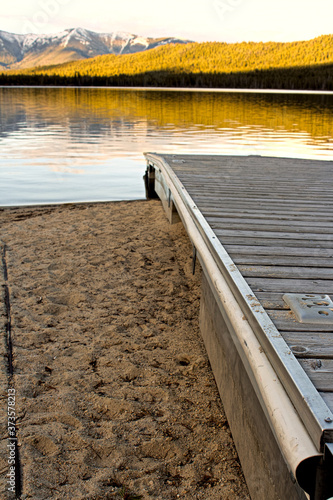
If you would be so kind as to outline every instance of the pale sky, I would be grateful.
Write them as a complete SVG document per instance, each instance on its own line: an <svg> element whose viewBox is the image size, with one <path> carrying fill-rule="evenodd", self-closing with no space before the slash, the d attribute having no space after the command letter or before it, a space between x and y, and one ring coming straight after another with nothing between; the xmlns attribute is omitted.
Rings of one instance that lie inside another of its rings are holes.
<svg viewBox="0 0 333 500"><path fill-rule="evenodd" d="M88 1L84 0L8 0L1 3L0 14L0 30L16 33L36 33L41 34L56 33L67 28L81 27L99 32L122 31L144 36L173 36L199 41L221 41L230 42L253 41L283 41L306 40L325 34L333 34L333 0L173 0L92 0Z"/></svg>

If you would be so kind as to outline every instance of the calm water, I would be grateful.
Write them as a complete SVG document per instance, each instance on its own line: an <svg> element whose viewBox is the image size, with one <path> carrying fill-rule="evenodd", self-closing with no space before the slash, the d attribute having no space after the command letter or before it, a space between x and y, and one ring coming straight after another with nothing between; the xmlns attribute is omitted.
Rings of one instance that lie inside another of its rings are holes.
<svg viewBox="0 0 333 500"><path fill-rule="evenodd" d="M56 88L0 88L0 205L12 205L80 201L114 200L144 198L143 176L145 169L144 151L168 153L234 154L239 155L258 154L263 155L333 160L333 95L250 93L238 92L146 91L133 90Z"/></svg>

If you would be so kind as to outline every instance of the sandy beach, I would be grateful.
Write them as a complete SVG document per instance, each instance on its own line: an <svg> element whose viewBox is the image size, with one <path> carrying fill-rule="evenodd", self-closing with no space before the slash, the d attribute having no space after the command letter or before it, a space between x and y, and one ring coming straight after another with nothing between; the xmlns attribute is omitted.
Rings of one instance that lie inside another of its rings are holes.
<svg viewBox="0 0 333 500"><path fill-rule="evenodd" d="M9 291L13 353L13 384L16 394L17 437L19 445L22 485L22 499L43 500L171 499L230 500L250 498L199 330L200 266L192 276L192 247L181 224L169 225L159 200L80 204L0 210L1 250L8 274L7 281L3 264L0 275L2 291L0 318L2 335L0 372L1 392L1 431L0 472L2 477L0 498L15 498L7 489L8 460L7 429L8 348L5 337L8 308L4 299L5 284Z"/></svg>

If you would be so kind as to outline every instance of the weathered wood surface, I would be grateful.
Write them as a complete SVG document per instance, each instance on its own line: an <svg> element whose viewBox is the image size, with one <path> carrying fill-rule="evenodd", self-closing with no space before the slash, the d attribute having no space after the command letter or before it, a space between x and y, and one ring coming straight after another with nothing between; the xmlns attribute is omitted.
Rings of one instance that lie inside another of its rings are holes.
<svg viewBox="0 0 333 500"><path fill-rule="evenodd" d="M319 271L319 268L333 268L333 258L307 257L302 256L302 259L296 256L292 256L284 255L274 256L274 262L271 255L257 255L235 254L233 260L238 266L240 268L241 265L249 265L253 266L258 265L267 266L265 265L271 266L273 261L275 266L288 266L288 270L292 266L296 267L298 266L302 266L301 269L308 272L307 269L313 267L315 264L315 269Z"/></svg>
<svg viewBox="0 0 333 500"><path fill-rule="evenodd" d="M246 280L254 291L267 291L287 293L295 293L318 294L333 294L333 280L309 280L296 278L288 279L255 277L257 278L247 278Z"/></svg>
<svg viewBox="0 0 333 500"><path fill-rule="evenodd" d="M333 335L328 332L314 332L309 330L307 331L295 331L291 332L287 331L282 332L283 337L295 355L299 358L326 358L330 359L333 358Z"/></svg>
<svg viewBox="0 0 333 500"><path fill-rule="evenodd" d="M327 403L333 411L333 325L299 323L282 298L284 293L308 293L333 295L333 162L281 158L208 156L186 155L182 156L166 155L166 159L206 219L294 353L318 390L324 391Z"/></svg>
<svg viewBox="0 0 333 500"><path fill-rule="evenodd" d="M300 362L306 372L316 387L320 391L329 392L333 392L333 359L315 359L301 359Z"/></svg>
<svg viewBox="0 0 333 500"><path fill-rule="evenodd" d="M243 229L255 231L260 228L266 231L276 231L280 232L283 231L287 232L294 228L296 233L320 233L327 234L327 229L333 229L333 224L322 221L309 220L307 221L298 221L293 220L289 221L283 221L271 219L271 220L248 218L245 220L240 218L212 217L206 217L206 219L210 224L212 228L218 227L222 224L225 229L243 230Z"/></svg>
<svg viewBox="0 0 333 500"><path fill-rule="evenodd" d="M333 392L320 392L321 395L324 400L329 408L332 408L333 406Z"/></svg>
<svg viewBox="0 0 333 500"><path fill-rule="evenodd" d="M285 242L282 247L282 241L279 242L280 244L276 246L259 246L258 240L254 250L253 246L246 245L225 244L224 247L229 251L230 255L233 254L237 256L238 254L247 255L276 256L276 257L283 256L296 256L302 258L333 258L333 249L321 247L314 248L313 245L305 248L299 247L286 247ZM304 262L300 258L299 263Z"/></svg>
<svg viewBox="0 0 333 500"><path fill-rule="evenodd" d="M292 279L290 278L303 279L333 279L333 268L304 267L275 265L277 264L274 260L274 265L238 265L238 267L244 277L260 277L283 278Z"/></svg>
<svg viewBox="0 0 333 500"><path fill-rule="evenodd" d="M279 331L287 331L320 332L326 332L332 328L332 326L326 324L314 323L300 323L296 318L293 312L289 310L266 310L266 311ZM330 334L333 340L333 333Z"/></svg>

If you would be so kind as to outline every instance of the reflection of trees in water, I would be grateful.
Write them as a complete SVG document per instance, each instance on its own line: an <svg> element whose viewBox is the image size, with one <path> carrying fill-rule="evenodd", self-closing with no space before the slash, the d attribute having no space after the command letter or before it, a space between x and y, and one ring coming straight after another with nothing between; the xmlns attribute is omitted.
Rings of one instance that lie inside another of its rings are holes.
<svg viewBox="0 0 333 500"><path fill-rule="evenodd" d="M62 127L67 129L69 137L75 142L80 142L84 137L84 142L95 142L94 138L103 135L122 136L124 130L132 131L137 126L135 118L131 120L129 115L122 114L122 110L116 110L114 114L98 112L92 99L77 98L77 89L39 89L29 89L0 89L0 137L4 137L13 133L27 128L38 129L44 129L48 127Z"/></svg>
<svg viewBox="0 0 333 500"><path fill-rule="evenodd" d="M17 131L26 126L27 120L27 116L26 109L19 102L15 103L10 102L9 105L4 99L3 93L0 89L0 137L5 137Z"/></svg>
<svg viewBox="0 0 333 500"><path fill-rule="evenodd" d="M67 128L69 135L78 142L82 140L95 142L93 137L103 135L123 135L125 131L133 132L137 126L151 128L186 128L190 126L215 129L227 128L254 127L291 132L306 132L314 139L328 140L332 139L332 122L333 96L325 95L290 94L229 93L166 91L139 91L131 90L60 88L1 88L0 93L0 134L3 136L31 125L35 128L54 126L61 126Z"/></svg>

